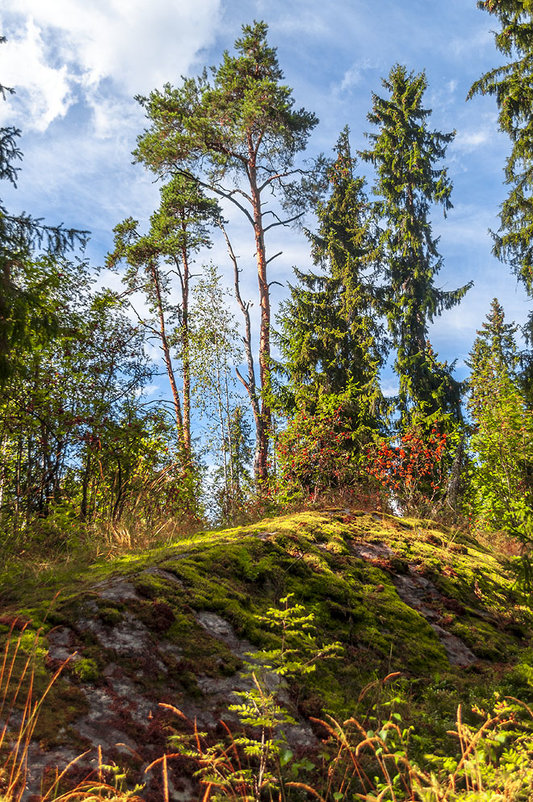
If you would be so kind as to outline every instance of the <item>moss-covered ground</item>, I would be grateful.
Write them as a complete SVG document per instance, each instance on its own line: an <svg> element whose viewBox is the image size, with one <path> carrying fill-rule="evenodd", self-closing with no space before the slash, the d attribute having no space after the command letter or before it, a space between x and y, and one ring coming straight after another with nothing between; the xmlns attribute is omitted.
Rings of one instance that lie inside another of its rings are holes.
<svg viewBox="0 0 533 802"><path fill-rule="evenodd" d="M21 671L22 655L31 652L34 632L42 632L35 659L37 695L46 685L51 674L67 653L77 651L44 702L35 736L45 748L69 744L74 753L86 747L102 726L140 754L150 736L152 750L165 748L164 726L156 732L158 702L168 702L214 726L238 685L245 649L275 648L280 638L261 622L261 616L289 593L313 615L319 642L339 641L343 647L342 657L318 665L317 670L289 688L291 706L301 718L316 717L328 712L338 718L354 715L363 720L393 708L417 729L420 751L445 749L446 731L451 728L459 701L465 708L490 706L493 693L509 693L529 703L533 698L533 670L530 666L533 619L516 586L505 557L463 534L428 522L372 513L331 509L279 516L253 525L193 535L166 547L87 566L51 571L28 579L4 574L1 595L0 638L14 637L28 621L12 676ZM397 594L397 576L424 577L435 591L426 601L438 626L461 640L475 656L470 665L451 665L442 640L427 619ZM205 613L229 625L226 632L206 625ZM383 685L382 678L398 671L396 682ZM107 711L90 710L100 700ZM135 772L135 758L128 758Z"/></svg>

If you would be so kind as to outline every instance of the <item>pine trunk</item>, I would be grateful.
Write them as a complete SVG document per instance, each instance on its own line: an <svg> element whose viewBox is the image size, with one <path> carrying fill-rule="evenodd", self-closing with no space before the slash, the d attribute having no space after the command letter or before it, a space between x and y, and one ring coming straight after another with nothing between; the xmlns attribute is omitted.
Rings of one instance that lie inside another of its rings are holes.
<svg viewBox="0 0 533 802"><path fill-rule="evenodd" d="M264 240L264 236L260 194L257 185L255 162L250 166L250 182L252 199L258 278L260 310L259 369L261 392L260 420L256 424L258 439L256 446L255 470L257 482L261 483L268 480L268 452L271 423L270 393L271 387L270 330L270 319L271 315L269 289L267 277L267 263Z"/></svg>

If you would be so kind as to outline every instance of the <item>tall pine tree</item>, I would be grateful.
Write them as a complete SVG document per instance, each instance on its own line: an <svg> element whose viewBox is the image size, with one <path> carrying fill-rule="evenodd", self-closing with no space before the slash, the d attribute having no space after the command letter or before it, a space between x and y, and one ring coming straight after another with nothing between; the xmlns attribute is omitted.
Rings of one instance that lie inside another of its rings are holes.
<svg viewBox="0 0 533 802"><path fill-rule="evenodd" d="M150 218L150 230L143 237L138 230L139 222L129 217L115 227L114 250L107 255L106 265L114 269L124 261L128 267L123 279L130 294L142 291L147 301L150 317L141 321L149 337L157 342L161 351L171 389L177 430L186 463L191 457L191 376L189 350L189 300L192 262L195 253L203 246L210 246L209 226L214 225L220 213L215 201L206 197L197 183L178 173L161 190L161 204ZM181 364L182 392L178 388L173 361L173 348L177 351ZM174 286L176 276L178 288Z"/></svg>
<svg viewBox="0 0 533 802"><path fill-rule="evenodd" d="M442 205L445 214L452 206L450 198L452 187L446 169L435 166L445 156L446 148L455 134L430 131L427 121L432 111L423 107L423 96L427 86L425 73L409 73L404 66L395 65L383 85L389 94L384 99L373 93L373 107L367 118L379 131L368 135L373 146L360 155L375 166L376 174L375 192L380 198L378 208L383 224L380 244L388 287L385 300L385 312L396 353L395 370L399 377L399 406L403 429L416 417L431 415L440 411L460 416L460 397L459 386L452 376L450 367L436 358L428 338L428 327L435 317L458 303L472 284L453 291L445 291L435 287L435 277L443 263L438 251L438 239L432 236L430 213L432 204Z"/></svg>
<svg viewBox="0 0 533 802"><path fill-rule="evenodd" d="M253 408L256 430L255 476L260 481L268 479L268 453L271 423L271 352L270 344L271 312L268 264L275 256L268 256L265 236L269 230L302 216L302 209L285 214L282 207L295 202L302 171L294 167L295 156L305 148L308 136L318 121L314 115L304 109L295 109L291 89L284 84L275 49L267 43L267 23L257 21L250 25L243 25L243 36L235 42L235 55L225 52L221 65L212 69L210 81L206 70L197 79L187 79L177 88L165 85L163 92L155 91L147 98L139 98L150 121L150 127L139 139L135 157L158 174L179 173L196 181L216 197L238 209L252 227L259 291L259 377L261 400L259 411ZM277 197L278 205L270 206Z"/></svg>

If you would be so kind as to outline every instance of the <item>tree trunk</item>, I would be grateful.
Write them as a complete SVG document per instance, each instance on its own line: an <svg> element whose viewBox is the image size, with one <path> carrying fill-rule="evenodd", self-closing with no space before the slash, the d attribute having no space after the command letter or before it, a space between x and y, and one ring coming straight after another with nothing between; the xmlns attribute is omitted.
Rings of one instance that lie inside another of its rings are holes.
<svg viewBox="0 0 533 802"><path fill-rule="evenodd" d="M190 422L191 400L191 378L189 344L188 306L189 302L189 289L190 273L187 248L183 246L182 253L183 274L182 289L182 344L183 354L182 359L183 381L183 429L184 447L189 456L191 451L191 426ZM184 236L186 235L186 226L184 222L182 225Z"/></svg>
<svg viewBox="0 0 533 802"><path fill-rule="evenodd" d="M234 280L235 296L240 307L245 321L245 332L243 339L247 363L248 376L246 380L236 369L237 376L247 391L252 409L256 433L256 445L254 459L254 475L257 482L259 478L259 466L260 446L263 440L263 423L256 383L254 361L251 339L251 325L249 309L249 304L244 302L241 295L238 263L227 233L223 226L219 224L225 238L228 250L234 269Z"/></svg>
<svg viewBox="0 0 533 802"><path fill-rule="evenodd" d="M261 390L261 396L260 417L254 467L257 481L261 483L268 480L268 454L271 423L270 395L271 389L270 327L270 319L271 315L269 287L267 277L267 265L261 207L261 199L257 184L255 161L250 166L249 174L252 200L259 291L260 309L259 368L259 374Z"/></svg>
<svg viewBox="0 0 533 802"><path fill-rule="evenodd" d="M184 450L187 450L185 445L183 419L179 394L175 379L167 336L158 274L156 267L152 266L150 269L156 293L158 314L160 327L159 332L159 336L165 364L171 388L174 406L179 441Z"/></svg>

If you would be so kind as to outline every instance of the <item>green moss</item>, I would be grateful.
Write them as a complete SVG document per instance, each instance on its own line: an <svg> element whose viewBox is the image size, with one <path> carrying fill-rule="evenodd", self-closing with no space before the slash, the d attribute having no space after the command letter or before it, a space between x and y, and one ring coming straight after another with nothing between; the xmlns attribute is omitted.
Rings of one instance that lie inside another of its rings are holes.
<svg viewBox="0 0 533 802"><path fill-rule="evenodd" d="M113 626L117 624L122 620L123 616L122 610L107 603L103 603L105 604L99 605L98 616L103 623L109 626Z"/></svg>
<svg viewBox="0 0 533 802"><path fill-rule="evenodd" d="M94 683L100 678L100 671L97 662L90 658L81 658L73 664L72 672L82 683Z"/></svg>
<svg viewBox="0 0 533 802"><path fill-rule="evenodd" d="M199 624L201 611L213 611L231 625L234 635L260 648L278 648L279 640L259 618L289 592L314 615L318 639L325 643L338 639L345 646L342 660L321 665L290 690L292 702L306 715L320 716L325 708L336 716L365 715L372 701L379 701L387 715L394 703L406 721L421 722L427 731L442 741L453 724L457 704L463 702L467 721L469 703L489 698L494 688L533 690L526 647L532 613L517 610L505 561L463 534L436 527L434 523L379 514L310 511L272 518L254 525L200 533L169 546L122 559L47 575L42 586L32 582L6 592L8 614L20 613L34 622L31 627L65 625L76 631L77 622L90 614L102 622L112 642L112 629L131 616L148 628L154 651L143 656L118 654L104 649L89 630L78 631L81 657L50 697L56 709L43 708L42 737L46 743L54 743L54 714L63 734L84 711L84 698L75 684L103 682L104 670L110 661L152 701L190 699L207 707L211 700L203 695L197 677L221 678L234 676L242 667L241 658L222 639ZM430 579L443 596L438 613L446 617L447 629L463 639L481 661L472 671L450 667L444 648L426 619L399 599L392 577L414 571ZM128 580L139 597L116 603L99 597L97 583L113 581L113 576ZM354 546L367 542L386 545L393 553L373 562L358 557ZM38 687L44 687L49 679L45 646L37 647ZM381 678L398 670L404 679L391 690L382 687ZM21 640L24 655L31 650L34 634L29 632ZM6 638L9 624L0 624L0 638ZM59 587L63 588L57 602L49 602Z"/></svg>
<svg viewBox="0 0 533 802"><path fill-rule="evenodd" d="M450 629L452 633L461 638L479 658L496 662L501 661L510 662L516 654L518 649L517 645L510 637L487 622L479 619L468 616L461 621L454 621Z"/></svg>

